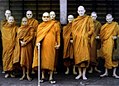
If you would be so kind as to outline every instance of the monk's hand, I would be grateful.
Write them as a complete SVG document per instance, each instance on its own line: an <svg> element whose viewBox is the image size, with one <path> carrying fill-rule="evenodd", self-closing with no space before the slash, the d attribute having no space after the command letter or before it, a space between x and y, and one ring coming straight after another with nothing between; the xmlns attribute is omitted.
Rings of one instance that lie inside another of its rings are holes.
<svg viewBox="0 0 119 86"><path fill-rule="evenodd" d="M70 40L70 43L73 43L73 40Z"/></svg>
<svg viewBox="0 0 119 86"><path fill-rule="evenodd" d="M22 41L20 41L21 45L22 46L26 45L26 42Z"/></svg>
<svg viewBox="0 0 119 86"><path fill-rule="evenodd" d="M100 39L100 37L98 36L94 37L97 39Z"/></svg>
<svg viewBox="0 0 119 86"><path fill-rule="evenodd" d="M37 43L36 46L40 46L40 43Z"/></svg>
<svg viewBox="0 0 119 86"><path fill-rule="evenodd" d="M113 36L114 41L116 38L117 40L117 36Z"/></svg>
<svg viewBox="0 0 119 86"><path fill-rule="evenodd" d="M60 45L56 45L55 48L58 49L59 49Z"/></svg>

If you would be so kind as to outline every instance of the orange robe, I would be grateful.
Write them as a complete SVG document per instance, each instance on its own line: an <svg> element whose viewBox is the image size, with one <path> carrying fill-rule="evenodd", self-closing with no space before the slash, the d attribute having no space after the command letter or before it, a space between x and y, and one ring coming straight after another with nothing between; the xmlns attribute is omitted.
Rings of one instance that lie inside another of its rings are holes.
<svg viewBox="0 0 119 86"><path fill-rule="evenodd" d="M42 46L41 51L41 69L46 69L54 71L52 70L54 70L55 60L55 47L57 44L60 45L60 28L58 24L57 26L57 22L52 20L53 21L43 22L40 24L39 25L37 31L36 44L40 42L41 44L41 48ZM38 66L38 53L37 46L35 46L34 53L33 65L31 66L34 68Z"/></svg>
<svg viewBox="0 0 119 86"><path fill-rule="evenodd" d="M63 59L64 59L68 58L73 59L73 45L74 44L70 43L70 40L72 37L71 29L72 23L68 23L67 25L63 27L63 34L64 46L63 55ZM69 66L70 64L69 60L67 63L67 61L65 62L64 63L65 66Z"/></svg>
<svg viewBox="0 0 119 86"><path fill-rule="evenodd" d="M98 21L97 20L93 21L94 23L94 32L92 36L91 37L91 59L90 59L91 61L91 65L97 65L97 48L99 40L95 40L97 39L94 37L98 36L101 28L101 23Z"/></svg>
<svg viewBox="0 0 119 86"><path fill-rule="evenodd" d="M38 23L39 22L35 19L33 18L29 19L28 20L28 25L29 25L33 27L35 32L37 31Z"/></svg>
<svg viewBox="0 0 119 86"><path fill-rule="evenodd" d="M36 38L35 40L36 32L38 27L38 23L39 24L37 20L33 18L29 18L31 19L28 19L28 25L32 26L34 29L34 33L33 44L33 48L35 44L35 42Z"/></svg>
<svg viewBox="0 0 119 86"><path fill-rule="evenodd" d="M100 31L101 45L101 49L102 55L105 60L105 65L104 66L109 69L112 69L112 67L117 67L118 65L118 63L113 61L112 62L112 58L114 43L114 39L112 37L117 35L118 31L119 28L117 23L116 22L112 22L112 23L109 24L109 23L104 24L101 29Z"/></svg>
<svg viewBox="0 0 119 86"><path fill-rule="evenodd" d="M94 30L94 26L93 21L91 17L84 15L86 16L79 16L75 19L74 20L72 23L72 32L73 40L74 52L74 56L75 64L80 66L81 67L87 67L89 66L90 58L90 38Z"/></svg>
<svg viewBox="0 0 119 86"><path fill-rule="evenodd" d="M34 31L33 27L32 27L28 25L24 26L19 27L17 34L17 42L15 48L14 56L15 56L14 60L14 64L17 63L21 62L20 63L21 67L23 67L23 66L27 68L27 69L31 69L32 67L32 53L33 55L32 48L32 42ZM27 43L23 46L20 45L20 42L21 40L25 42Z"/></svg>
<svg viewBox="0 0 119 86"><path fill-rule="evenodd" d="M10 26L7 22L7 24L4 24L1 29L2 39L2 43L3 49L2 54L3 52L2 56L3 62L3 70L6 71L12 71L13 69L13 62L14 54L13 56L15 45L15 43L16 39L15 41L16 33L18 28L15 24L11 25Z"/></svg>

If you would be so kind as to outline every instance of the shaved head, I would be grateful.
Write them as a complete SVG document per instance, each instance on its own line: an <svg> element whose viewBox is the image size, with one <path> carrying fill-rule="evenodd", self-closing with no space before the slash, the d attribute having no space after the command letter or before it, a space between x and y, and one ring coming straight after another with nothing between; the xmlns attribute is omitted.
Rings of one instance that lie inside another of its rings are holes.
<svg viewBox="0 0 119 86"><path fill-rule="evenodd" d="M10 10L6 10L5 12L5 16L8 21L9 16L11 16L11 11Z"/></svg>
<svg viewBox="0 0 119 86"><path fill-rule="evenodd" d="M51 20L55 19L56 15L54 11L51 11L50 14L50 18Z"/></svg>
<svg viewBox="0 0 119 86"><path fill-rule="evenodd" d="M97 13L96 12L92 12L91 15L92 19L95 20L97 19Z"/></svg>
<svg viewBox="0 0 119 86"><path fill-rule="evenodd" d="M44 12L42 16L42 20L45 22L49 21L50 19L50 14L48 12Z"/></svg>
<svg viewBox="0 0 119 86"><path fill-rule="evenodd" d="M84 16L84 15L86 11L84 7L83 6L79 6L78 9L78 11L77 11L79 15L80 16Z"/></svg>
<svg viewBox="0 0 119 86"><path fill-rule="evenodd" d="M68 21L69 23L73 21L74 17L73 15L68 15Z"/></svg>
<svg viewBox="0 0 119 86"><path fill-rule="evenodd" d="M26 13L26 17L29 19L33 17L33 14L31 10L28 10Z"/></svg>
<svg viewBox="0 0 119 86"><path fill-rule="evenodd" d="M113 18L111 14L107 14L106 16L106 20L109 24L110 23L113 21Z"/></svg>
<svg viewBox="0 0 119 86"><path fill-rule="evenodd" d="M24 17L23 16L21 24L23 25L27 25L27 19L28 18Z"/></svg>

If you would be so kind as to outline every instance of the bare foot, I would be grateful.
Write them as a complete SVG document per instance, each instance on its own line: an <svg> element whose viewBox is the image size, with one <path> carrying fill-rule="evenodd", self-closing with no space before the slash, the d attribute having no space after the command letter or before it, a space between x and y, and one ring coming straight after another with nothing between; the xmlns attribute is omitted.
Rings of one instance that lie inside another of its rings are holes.
<svg viewBox="0 0 119 86"><path fill-rule="evenodd" d="M86 76L83 76L83 80L87 80Z"/></svg>
<svg viewBox="0 0 119 86"><path fill-rule="evenodd" d="M31 79L28 75L27 77L28 81L31 81L32 79L32 77Z"/></svg>
<svg viewBox="0 0 119 86"><path fill-rule="evenodd" d="M93 73L93 69L91 69L87 72L89 73Z"/></svg>
<svg viewBox="0 0 119 86"><path fill-rule="evenodd" d="M16 75L10 74L10 75L13 79L15 76Z"/></svg>
<svg viewBox="0 0 119 86"><path fill-rule="evenodd" d="M76 75L78 73L75 71L73 71L73 74Z"/></svg>
<svg viewBox="0 0 119 86"><path fill-rule="evenodd" d="M119 76L115 74L113 74L113 78L114 77L118 79L119 79Z"/></svg>
<svg viewBox="0 0 119 86"><path fill-rule="evenodd" d="M66 71L65 74L68 75L69 73L69 71Z"/></svg>
<svg viewBox="0 0 119 86"><path fill-rule="evenodd" d="M96 68L98 67L95 67L95 71L99 73L101 73L101 71Z"/></svg>
<svg viewBox="0 0 119 86"><path fill-rule="evenodd" d="M8 78L9 76L9 74L5 74L5 78Z"/></svg>
<svg viewBox="0 0 119 86"><path fill-rule="evenodd" d="M108 74L106 73L103 74L99 76L102 77L108 76Z"/></svg>
<svg viewBox="0 0 119 86"><path fill-rule="evenodd" d="M26 77L25 76L24 74L19 80L21 81L22 80Z"/></svg>
<svg viewBox="0 0 119 86"><path fill-rule="evenodd" d="M77 80L81 78L81 75L79 75L74 78L77 79Z"/></svg>

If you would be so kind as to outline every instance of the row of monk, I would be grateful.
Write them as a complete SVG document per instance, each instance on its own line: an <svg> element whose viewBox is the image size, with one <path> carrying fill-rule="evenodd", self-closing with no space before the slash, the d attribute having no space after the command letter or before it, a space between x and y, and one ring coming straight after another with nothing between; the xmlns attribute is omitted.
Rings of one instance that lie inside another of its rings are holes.
<svg viewBox="0 0 119 86"><path fill-rule="evenodd" d="M32 69L34 69L38 67L38 61L41 57L41 77L40 82L44 82L45 78L45 71L48 70L50 75L49 78L50 83L56 83L56 82L53 78L53 74L56 69L55 65L56 57L56 49L59 49L60 45L60 37L61 27L60 22L58 22L55 18L56 16L54 11L49 12L51 13L45 12L43 13L42 18L43 22L38 25L38 21L36 19L32 18L33 14L30 10L26 12L26 17L22 18L21 25L20 27L16 26L15 21L13 16L11 16L11 11L7 9L5 13L6 19L1 22L1 30L2 38L3 52L2 56L3 60L3 70L6 74L5 73L5 78L10 77L8 76L14 77L13 72L12 72L15 68L14 66L19 64L22 68L23 74L20 80L22 80L25 78L25 74L27 74L27 80L31 80L30 76L29 76L31 68ZM116 73L116 70L118 66L118 61L114 60L112 60L112 56L114 51L114 39L115 41L118 37L119 33L119 28L118 23L113 21L113 18L111 14L106 14L106 19L107 23L102 26L100 22L96 20L97 16L96 12L92 12L90 17L89 16L85 14L86 10L83 6L79 6L77 11L79 15L75 20L73 15L69 15L68 18L69 23L65 26L63 28L63 43L64 41L63 59L74 59L73 73L76 74L75 67L78 67L78 75L74 78L79 80L82 76L83 80L87 80L86 73L86 71L90 64L90 71L88 72L92 73L93 69L98 72L101 72L97 68L98 63L97 59L97 50L99 55L101 55L101 57L105 59L105 73L99 76L101 77L108 76L108 69L112 69L113 67L113 75L115 78L119 78ZM67 68L66 74L70 73L69 72L70 60L65 60L64 64ZM101 47L98 51L97 47L100 45L98 45L97 40L101 40Z"/></svg>

